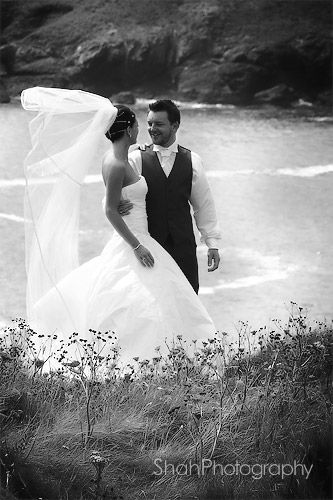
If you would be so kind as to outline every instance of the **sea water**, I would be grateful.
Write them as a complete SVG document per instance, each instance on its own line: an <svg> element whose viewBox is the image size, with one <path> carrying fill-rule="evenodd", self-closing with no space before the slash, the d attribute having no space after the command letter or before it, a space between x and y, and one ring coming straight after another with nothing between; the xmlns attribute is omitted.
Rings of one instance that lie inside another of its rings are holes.
<svg viewBox="0 0 333 500"><path fill-rule="evenodd" d="M182 117L178 138L180 144L197 152L202 158L215 200L222 236L220 244L221 262L219 269L211 274L207 272L207 250L197 234L200 271L200 296L219 330L235 334L244 321L252 330L270 324L276 319L287 322L294 301L313 320L331 320L333 315L333 203L332 191L333 171L333 119L329 116L316 116L311 108L283 110L272 108L239 108L220 106L187 105L180 103ZM24 187L23 160L30 147L28 125L31 115L21 109L18 102L0 107L0 227L1 234L0 275L1 282L0 322L7 325L13 317L25 317L25 290L26 286L23 205ZM82 263L99 253L110 236L110 228L100 206L104 191L99 165L94 165L82 189L80 233L80 257ZM133 105L139 120L139 143L149 142L146 126L146 101Z"/></svg>

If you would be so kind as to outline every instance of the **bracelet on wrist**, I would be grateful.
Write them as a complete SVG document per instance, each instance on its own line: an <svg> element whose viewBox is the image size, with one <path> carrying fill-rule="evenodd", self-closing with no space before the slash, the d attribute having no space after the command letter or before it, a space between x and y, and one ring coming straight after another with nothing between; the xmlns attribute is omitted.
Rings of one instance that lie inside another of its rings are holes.
<svg viewBox="0 0 333 500"><path fill-rule="evenodd" d="M133 248L133 251L137 250L140 246L142 246L140 242L136 247Z"/></svg>

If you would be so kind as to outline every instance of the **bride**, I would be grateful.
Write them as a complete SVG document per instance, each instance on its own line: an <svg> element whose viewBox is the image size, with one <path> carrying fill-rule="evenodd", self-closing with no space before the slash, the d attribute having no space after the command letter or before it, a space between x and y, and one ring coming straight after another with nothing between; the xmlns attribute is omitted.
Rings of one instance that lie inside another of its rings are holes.
<svg viewBox="0 0 333 500"><path fill-rule="evenodd" d="M59 341L67 342L73 332L78 333L78 338L91 341L92 331L114 332L120 352L120 361L132 363L134 357L149 359L155 356L157 346L163 356L179 334L190 352L195 340L213 338L216 331L214 324L195 292L174 260L148 233L145 199L147 191L145 178L136 174L128 162L128 148L136 143L138 132L138 123L134 112L125 106L112 104L108 99L83 91L36 87L23 91L21 100L24 109L39 112L29 125L33 147L25 161L26 188L25 205L28 285L27 290L27 312L30 325L41 337L41 355L45 353L45 339L49 339L49 350L53 350ZM99 160L106 191L103 206L106 216L114 229L108 242L100 255L81 265L78 261L78 241L80 189L89 168ZM119 200L130 198L133 204L132 212L124 220L118 212ZM78 356L74 342L67 350L71 359ZM106 137L113 144L102 157ZM104 347L103 356L114 347L111 340Z"/></svg>

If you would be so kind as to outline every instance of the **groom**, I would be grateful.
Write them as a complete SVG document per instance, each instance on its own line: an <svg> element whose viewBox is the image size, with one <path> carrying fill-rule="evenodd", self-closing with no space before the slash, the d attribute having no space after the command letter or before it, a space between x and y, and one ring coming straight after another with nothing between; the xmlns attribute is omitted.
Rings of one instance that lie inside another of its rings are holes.
<svg viewBox="0 0 333 500"><path fill-rule="evenodd" d="M151 236L159 242L174 259L182 270L197 294L199 286L195 236L194 236L190 205L192 205L195 221L201 235L201 240L205 242L208 247L208 271L214 271L219 267L220 258L217 243L220 238L220 231L211 190L206 177L201 158L195 153L177 144L176 136L180 123L180 113L178 107L170 100L159 100L149 104L148 121L148 131L153 144L142 149L138 149L129 154L129 160L132 166L137 173L144 176L148 186L148 192L146 198L146 206L148 218L148 229ZM122 215L128 213L132 205L126 203L122 208Z"/></svg>

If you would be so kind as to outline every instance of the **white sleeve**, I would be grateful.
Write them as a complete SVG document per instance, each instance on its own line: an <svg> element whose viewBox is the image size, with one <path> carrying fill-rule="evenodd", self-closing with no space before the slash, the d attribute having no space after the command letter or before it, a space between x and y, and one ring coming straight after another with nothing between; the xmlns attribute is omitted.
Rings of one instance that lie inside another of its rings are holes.
<svg viewBox="0 0 333 500"><path fill-rule="evenodd" d="M129 162L131 166L138 175L141 175L142 173L142 160L141 153L139 149L137 149L129 153L128 158Z"/></svg>
<svg viewBox="0 0 333 500"><path fill-rule="evenodd" d="M201 241L205 242L209 248L218 248L221 237L221 233L219 224L217 217L214 200L208 180L200 156L191 151L192 165L193 170L192 187L190 202L193 208L195 221L198 229L201 235Z"/></svg>

